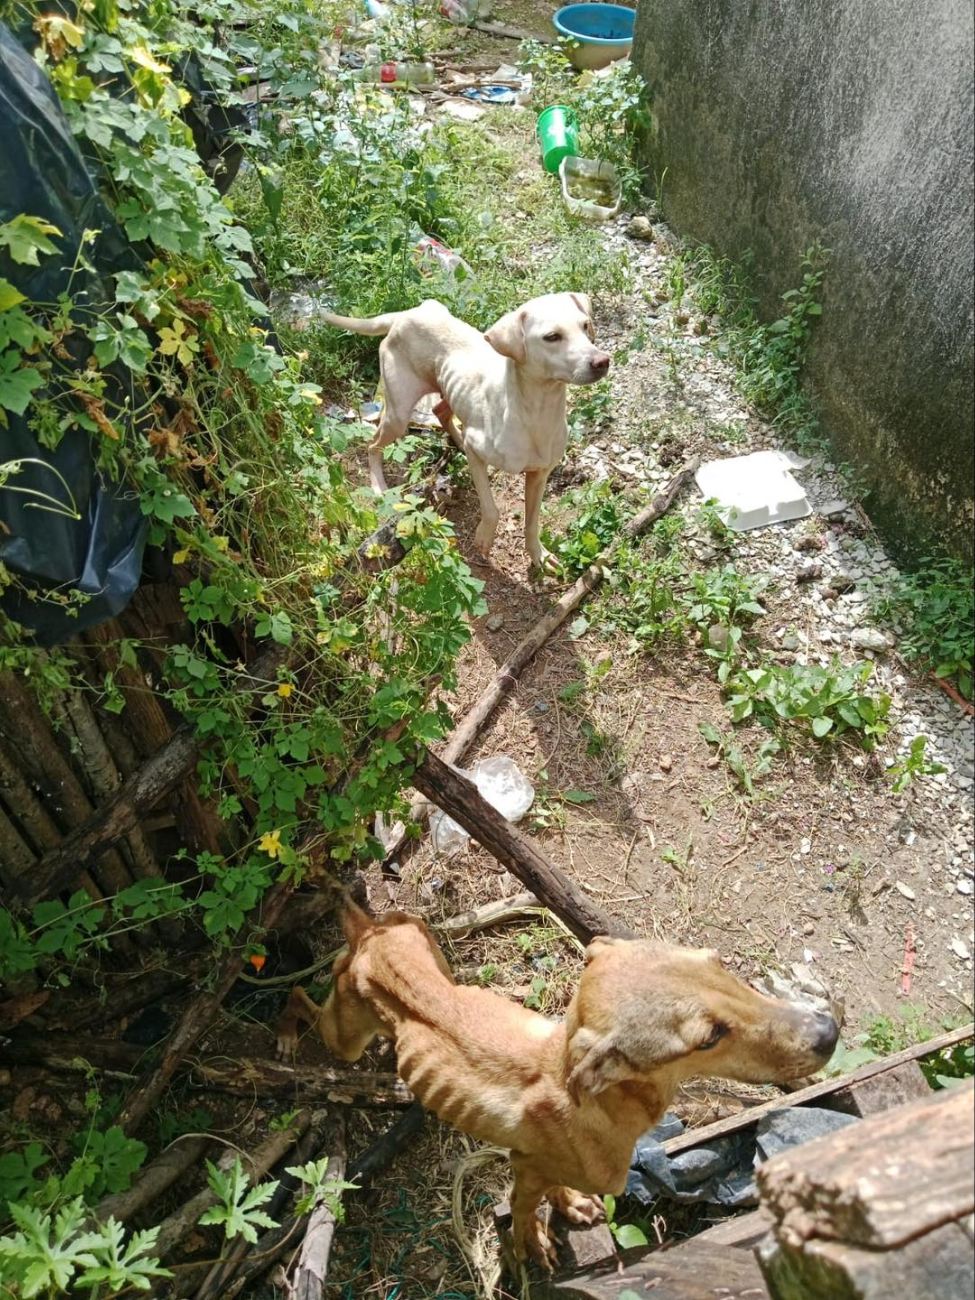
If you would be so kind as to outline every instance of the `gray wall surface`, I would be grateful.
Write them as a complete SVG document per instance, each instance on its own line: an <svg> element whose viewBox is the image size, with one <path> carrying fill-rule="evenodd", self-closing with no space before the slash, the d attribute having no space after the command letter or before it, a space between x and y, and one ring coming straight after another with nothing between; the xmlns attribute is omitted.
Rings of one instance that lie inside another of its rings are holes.
<svg viewBox="0 0 975 1300"><path fill-rule="evenodd" d="M639 0L633 59L649 85L652 124L644 144L644 159L659 178L665 169L663 212L678 234L736 260L753 251L752 274L765 316L780 315L779 294L799 282L801 255L817 239L833 251L823 294L824 312L810 349L806 371L808 388L839 459L854 461L869 487L867 506L898 552L917 555L936 541L972 558L973 476L973 0Z"/></svg>

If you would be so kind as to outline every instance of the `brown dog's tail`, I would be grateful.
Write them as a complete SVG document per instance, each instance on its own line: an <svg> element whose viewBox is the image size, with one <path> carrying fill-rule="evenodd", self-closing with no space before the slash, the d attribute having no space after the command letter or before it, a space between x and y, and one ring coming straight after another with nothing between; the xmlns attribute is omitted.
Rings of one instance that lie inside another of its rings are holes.
<svg viewBox="0 0 975 1300"><path fill-rule="evenodd" d="M402 313L393 312L371 318L356 318L324 313L320 318L334 327L358 334L372 336L386 336L392 328L396 317Z"/></svg>

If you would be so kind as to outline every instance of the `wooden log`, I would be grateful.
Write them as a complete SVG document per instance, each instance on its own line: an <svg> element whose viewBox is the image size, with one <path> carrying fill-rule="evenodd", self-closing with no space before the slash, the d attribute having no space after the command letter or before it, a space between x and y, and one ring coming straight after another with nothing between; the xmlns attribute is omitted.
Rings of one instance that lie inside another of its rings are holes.
<svg viewBox="0 0 975 1300"><path fill-rule="evenodd" d="M146 763L120 786L116 794L41 860L29 877L19 882L22 901L30 905L71 884L81 870L97 860L128 834L144 815L169 793L191 772L198 753L199 743L194 728L184 723ZM285 661L286 653L281 647L275 646L263 652L248 671L240 675L236 686L240 693L253 691L275 680L278 667Z"/></svg>
<svg viewBox="0 0 975 1300"><path fill-rule="evenodd" d="M504 39L514 40L519 42L534 41L546 44L554 43L556 38L546 33L535 33L519 27L492 22L477 22L473 24L474 29L484 34Z"/></svg>
<svg viewBox="0 0 975 1300"><path fill-rule="evenodd" d="M532 1300L767 1300L768 1295L759 1266L748 1251L719 1246L692 1250L682 1246L667 1251L625 1252L620 1264L609 1262L567 1278L532 1283Z"/></svg>
<svg viewBox="0 0 975 1300"><path fill-rule="evenodd" d="M294 1300L323 1300L331 1250L338 1219L335 1212L328 1202L324 1201L312 1211L308 1220L294 1276L291 1294ZM329 1152L325 1179L334 1183L344 1182L347 1160L344 1120L339 1120L335 1127Z"/></svg>
<svg viewBox="0 0 975 1300"><path fill-rule="evenodd" d="M158 1099L182 1060L212 1023L231 988L239 977L241 962L240 952L232 948L218 964L213 976L212 991L203 992L189 1004L179 1024L164 1044L161 1060L148 1073L126 1099L116 1121L130 1136L135 1132ZM249 914L239 932L244 938L275 926L291 888L286 882L277 882L266 894L259 905Z"/></svg>
<svg viewBox="0 0 975 1300"><path fill-rule="evenodd" d="M774 1110L825 1101L834 1095L867 1080L886 1073L907 1062L918 1060L935 1052L950 1048L969 1040L975 1035L975 1025L970 1024L965 1027L947 1032L924 1043L915 1045L891 1056L864 1066L849 1075L812 1084L787 1095L780 1096L699 1128L689 1130L677 1137L668 1140L662 1145L666 1154L672 1156L716 1139L740 1132Z"/></svg>
<svg viewBox="0 0 975 1300"><path fill-rule="evenodd" d="M50 1032L29 1034L20 1032L3 1045L4 1064L42 1067L60 1072L86 1071L91 1068L105 1074L131 1078L147 1049L115 1039L71 1034L61 1034Z"/></svg>
<svg viewBox="0 0 975 1300"><path fill-rule="evenodd" d="M94 1219L104 1224L111 1217L124 1224L153 1202L189 1169L200 1162L212 1141L206 1136L186 1135L175 1140L153 1161L138 1173L126 1191L106 1196L96 1205L92 1213Z"/></svg>
<svg viewBox="0 0 975 1300"><path fill-rule="evenodd" d="M92 806L74 770L54 740L47 720L20 679L12 672L0 673L0 732L5 737L11 754L16 754L18 764L41 793L48 809L63 830L71 831L86 824L92 815ZM117 853L108 852L99 868L100 882L107 893L114 893L132 883L131 873ZM43 868L43 861L17 879L16 890L22 897L27 890L31 901L40 901L33 893L33 883ZM90 864L77 862L72 869L72 882ZM131 943L126 940L121 946L131 948Z"/></svg>
<svg viewBox="0 0 975 1300"><path fill-rule="evenodd" d="M801 1252L792 1251L772 1239L759 1248L758 1259L773 1300L891 1300L899 1296L920 1300L968 1300L975 1287L975 1259L971 1239L963 1224L952 1222L893 1251L876 1251L832 1241L810 1241Z"/></svg>
<svg viewBox="0 0 975 1300"><path fill-rule="evenodd" d="M0 805L0 884L5 888L12 888L16 879L31 867L34 861L34 856L18 829L8 816L2 805Z"/></svg>
<svg viewBox="0 0 975 1300"><path fill-rule="evenodd" d="M885 1251L975 1212L975 1106L975 1080L853 1125L774 1157L756 1172L763 1204L776 1219L776 1238L787 1246L799 1248L811 1238L837 1240L847 1245Z"/></svg>
<svg viewBox="0 0 975 1300"><path fill-rule="evenodd" d="M585 944L598 934L633 937L632 932L586 896L561 869L547 859L524 832L501 816L482 796L474 783L431 752L427 753L413 775L415 787L462 826L500 862L505 866Z"/></svg>
<svg viewBox="0 0 975 1300"><path fill-rule="evenodd" d="M481 736L487 724L504 699L513 692L523 671L542 647L590 593L602 583L618 543L598 558L563 595L519 644L505 662L447 742L441 756L448 763L458 765ZM622 540L628 542L638 538L670 510L685 485L690 482L700 463L697 457L686 463L653 500L622 529ZM388 864L401 852L408 839L405 830L387 845L384 862ZM422 811L422 803L418 802L411 809L411 819L415 821Z"/></svg>
<svg viewBox="0 0 975 1300"><path fill-rule="evenodd" d="M264 1058L236 1058L232 1061L196 1062L192 1068L193 1079L216 1091L253 1097L294 1096L306 1104L329 1102L378 1107L409 1106L414 1102L413 1095L395 1074L317 1066L301 1066Z"/></svg>
<svg viewBox="0 0 975 1300"><path fill-rule="evenodd" d="M181 958L182 972L163 967L143 971L124 979L114 979L99 988L99 995L87 998L87 1007L79 1009L73 1006L72 1011L61 1013L58 1003L52 1008L55 1018L54 1027L58 1026L58 1014L71 1016L67 1023L76 1032L102 1020L117 1021L168 995L202 974L213 961L208 957Z"/></svg>
<svg viewBox="0 0 975 1300"><path fill-rule="evenodd" d="M309 1127L311 1116L309 1110L300 1110L288 1127L271 1134L251 1153L236 1148L229 1149L216 1163L218 1169L225 1172L233 1167L236 1159L240 1159L252 1185L256 1185L273 1165L293 1147L296 1141ZM167 1258L186 1234L197 1225L203 1212L216 1203L217 1196L207 1187L186 1201L160 1224L154 1252L161 1260Z"/></svg>

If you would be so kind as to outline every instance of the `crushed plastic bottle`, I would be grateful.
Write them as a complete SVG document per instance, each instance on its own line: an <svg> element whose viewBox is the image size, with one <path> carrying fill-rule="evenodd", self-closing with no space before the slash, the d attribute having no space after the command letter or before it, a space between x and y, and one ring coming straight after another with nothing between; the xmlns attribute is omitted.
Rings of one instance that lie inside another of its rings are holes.
<svg viewBox="0 0 975 1300"><path fill-rule="evenodd" d="M431 236L422 234L415 240L416 260L421 273L430 274L438 270L445 272L460 280L471 280L475 278L472 269L461 256Z"/></svg>
<svg viewBox="0 0 975 1300"><path fill-rule="evenodd" d="M471 779L487 802L509 821L518 822L525 816L533 804L535 796L534 788L514 762L508 756L494 756L478 761L470 771L458 770ZM436 810L431 813L429 821L431 837L435 850L446 857L453 856L465 847L470 838L464 828L442 811Z"/></svg>

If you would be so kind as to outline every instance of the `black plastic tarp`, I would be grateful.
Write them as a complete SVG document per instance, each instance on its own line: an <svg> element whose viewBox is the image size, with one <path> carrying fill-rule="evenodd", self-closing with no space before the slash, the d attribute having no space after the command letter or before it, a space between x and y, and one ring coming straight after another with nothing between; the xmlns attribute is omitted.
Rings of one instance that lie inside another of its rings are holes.
<svg viewBox="0 0 975 1300"><path fill-rule="evenodd" d="M78 429L67 431L54 451L44 448L30 426L30 407L23 417L7 411L7 427L0 427L0 463L32 460L0 487L0 560L36 598L14 585L2 597L3 611L31 630L41 644L57 644L83 628L111 618L125 607L139 583L147 526L134 491L108 480L95 466L91 433ZM67 288L72 265L86 229L101 232L85 250L94 272L76 271L71 293L83 288L89 308L114 302L113 275L141 264L102 200L48 78L3 23L0 28L0 222L8 222L21 213L47 220L60 230L59 254L40 258L39 266L19 265L0 249L0 273L31 301L51 303ZM79 519L38 508L37 500L11 488L32 488L67 504L67 494L57 475L67 484ZM120 393L137 391L131 374L120 365L111 367L111 378ZM85 593L87 601L64 608L51 594ZM68 346L79 369L85 364L90 347L74 346L69 335Z"/></svg>

